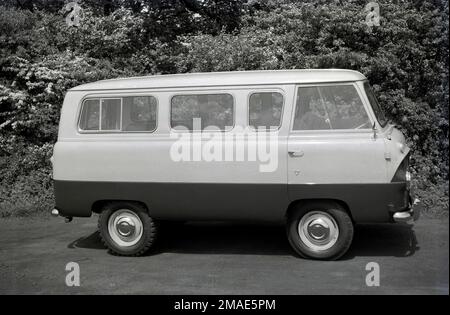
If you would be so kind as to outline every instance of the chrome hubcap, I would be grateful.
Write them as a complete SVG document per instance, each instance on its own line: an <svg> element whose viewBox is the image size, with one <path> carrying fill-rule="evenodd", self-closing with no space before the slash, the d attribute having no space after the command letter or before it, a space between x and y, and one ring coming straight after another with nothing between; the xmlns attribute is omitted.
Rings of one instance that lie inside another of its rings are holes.
<svg viewBox="0 0 450 315"><path fill-rule="evenodd" d="M307 231L310 236L314 239L318 241L323 240L328 238L330 233L330 228L326 222L321 218L319 218L309 223L307 227Z"/></svg>
<svg viewBox="0 0 450 315"><path fill-rule="evenodd" d="M135 234L135 226L133 222L130 218L121 218L117 223L116 228L119 234L124 237L128 237L131 235Z"/></svg>
<svg viewBox="0 0 450 315"><path fill-rule="evenodd" d="M124 209L120 209L112 214L108 221L108 230L112 240L119 246L127 247L135 245L142 237L143 230L143 226L142 222L138 216L133 212L129 210Z"/></svg>
<svg viewBox="0 0 450 315"><path fill-rule="evenodd" d="M332 247L337 242L339 235L339 229L337 224L333 217L327 213L322 211L313 211L304 215L300 221L298 227L298 231L301 241L309 248L314 251L318 252L326 250Z"/></svg>

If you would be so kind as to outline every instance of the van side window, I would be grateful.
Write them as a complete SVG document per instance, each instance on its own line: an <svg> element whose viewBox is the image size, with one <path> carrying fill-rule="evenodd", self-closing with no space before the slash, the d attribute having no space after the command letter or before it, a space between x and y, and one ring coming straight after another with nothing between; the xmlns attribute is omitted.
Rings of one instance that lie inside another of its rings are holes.
<svg viewBox="0 0 450 315"><path fill-rule="evenodd" d="M378 102L372 89L370 86L368 81L364 82L364 88L372 108L379 123L383 128L387 125L388 121L382 108Z"/></svg>
<svg viewBox="0 0 450 315"><path fill-rule="evenodd" d="M366 129L372 126L362 102L354 86L352 85L336 85L334 86L300 87L298 91L295 116L293 130L318 130L341 129Z"/></svg>
<svg viewBox="0 0 450 315"><path fill-rule="evenodd" d="M251 94L249 101L249 125L255 129L261 128L262 127L266 129L273 128L277 128L280 126L282 113L283 101L283 95L279 93L275 92L263 92L261 93L255 93Z"/></svg>
<svg viewBox="0 0 450 315"><path fill-rule="evenodd" d="M155 97L151 96L134 96L130 97L123 97L122 127L124 131L152 131L156 129L157 101Z"/></svg>
<svg viewBox="0 0 450 315"><path fill-rule="evenodd" d="M195 130L213 129L222 131L232 129L234 122L234 102L233 97L229 94L198 94L194 95L177 95L172 98L171 103L171 127L180 130L186 129L190 131Z"/></svg>
<svg viewBox="0 0 450 315"><path fill-rule="evenodd" d="M80 119L79 124L80 129L85 130L99 130L100 112L100 99L92 99L84 101Z"/></svg>
<svg viewBox="0 0 450 315"><path fill-rule="evenodd" d="M121 104L121 99L101 99L101 121L100 130L106 130L104 131L113 130L120 130Z"/></svg>
<svg viewBox="0 0 450 315"><path fill-rule="evenodd" d="M157 125L157 99L152 96L128 96L130 97L116 98L85 99L79 121L79 129L83 131L130 132L151 132L155 130Z"/></svg>

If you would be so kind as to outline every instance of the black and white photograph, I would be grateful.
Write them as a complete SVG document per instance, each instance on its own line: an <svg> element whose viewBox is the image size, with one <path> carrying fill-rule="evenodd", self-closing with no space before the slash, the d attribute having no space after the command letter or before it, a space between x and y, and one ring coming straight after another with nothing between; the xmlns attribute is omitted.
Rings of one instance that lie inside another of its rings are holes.
<svg viewBox="0 0 450 315"><path fill-rule="evenodd" d="M152 306L174 313L241 311L282 312L299 295L449 295L449 2L445 0L0 0L0 295L150 295Z"/></svg>

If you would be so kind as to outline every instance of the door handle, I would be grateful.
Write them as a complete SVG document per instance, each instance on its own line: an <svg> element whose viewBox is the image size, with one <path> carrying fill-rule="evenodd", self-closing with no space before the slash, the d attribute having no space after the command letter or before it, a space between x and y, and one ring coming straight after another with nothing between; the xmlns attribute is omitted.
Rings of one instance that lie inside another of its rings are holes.
<svg viewBox="0 0 450 315"><path fill-rule="evenodd" d="M302 151L288 151L288 154L292 157L300 157L304 156L304 152Z"/></svg>

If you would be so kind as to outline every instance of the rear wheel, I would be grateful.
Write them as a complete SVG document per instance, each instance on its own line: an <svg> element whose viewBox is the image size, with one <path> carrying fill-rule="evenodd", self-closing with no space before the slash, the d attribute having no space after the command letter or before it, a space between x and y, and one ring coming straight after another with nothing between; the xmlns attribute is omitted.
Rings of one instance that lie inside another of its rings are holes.
<svg viewBox="0 0 450 315"><path fill-rule="evenodd" d="M288 219L287 226L287 232L289 241L294 250L302 257L325 260L334 260L339 258L346 253L350 246L352 241L354 232L352 220L345 210L338 203L332 202L311 202L300 206L292 212Z"/></svg>
<svg viewBox="0 0 450 315"><path fill-rule="evenodd" d="M149 216L145 207L139 204L130 202L111 202L104 206L99 218L98 225L102 241L108 248L111 253L123 256L140 256L147 252L153 245L158 231L158 227L155 221Z"/></svg>

